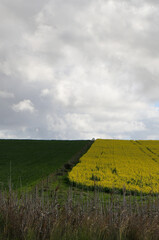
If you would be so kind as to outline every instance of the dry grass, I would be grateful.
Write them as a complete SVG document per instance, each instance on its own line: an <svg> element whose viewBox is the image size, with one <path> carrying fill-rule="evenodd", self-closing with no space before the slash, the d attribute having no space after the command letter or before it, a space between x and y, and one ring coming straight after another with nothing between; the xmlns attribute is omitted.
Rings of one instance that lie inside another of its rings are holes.
<svg viewBox="0 0 159 240"><path fill-rule="evenodd" d="M47 240L66 239L73 240L77 239L86 240L118 240L116 239L123 240L131 239L138 240L151 239L155 240L159 239L159 200L157 196L147 196L145 201L143 196L137 197L131 196L127 197L114 194L115 193L110 194L110 198L104 198L104 192L102 198L98 191L94 193L93 197L86 199L81 195L81 200L74 200L72 188L68 192L67 200L62 204L58 202L58 191L55 189L53 196L51 198L42 192L39 196L38 191L31 193L24 193L19 196L14 192L0 194L0 240Z"/></svg>

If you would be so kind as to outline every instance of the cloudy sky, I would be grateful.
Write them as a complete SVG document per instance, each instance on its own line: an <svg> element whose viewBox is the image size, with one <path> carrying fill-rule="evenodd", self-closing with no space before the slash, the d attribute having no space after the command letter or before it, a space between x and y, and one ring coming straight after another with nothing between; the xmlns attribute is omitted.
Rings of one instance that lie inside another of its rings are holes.
<svg viewBox="0 0 159 240"><path fill-rule="evenodd" d="M35 0L31 1L21 0L0 0L0 138L23 138L46 139L79 139L104 138L137 139L159 139L159 0L153 0L74 0Z"/></svg>

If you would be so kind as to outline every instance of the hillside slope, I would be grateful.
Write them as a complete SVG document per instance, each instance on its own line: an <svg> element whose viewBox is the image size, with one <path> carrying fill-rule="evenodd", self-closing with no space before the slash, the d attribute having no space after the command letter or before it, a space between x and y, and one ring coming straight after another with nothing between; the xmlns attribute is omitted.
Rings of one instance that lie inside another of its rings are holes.
<svg viewBox="0 0 159 240"><path fill-rule="evenodd" d="M86 154L85 154L80 158L80 162L75 166L69 174L69 178L71 182L75 182L76 184L91 187L97 186L106 190L114 188L120 190L125 189L129 191L133 191L148 193L154 192L155 193L159 193L159 141L147 141L119 140L105 140L97 139L93 144Z"/></svg>
<svg viewBox="0 0 159 240"><path fill-rule="evenodd" d="M81 140L72 141L58 140L0 140L0 188L7 188L10 178L14 189L21 186L23 187L27 186L32 185L44 177L48 175L64 165L68 160L85 146L89 141Z"/></svg>

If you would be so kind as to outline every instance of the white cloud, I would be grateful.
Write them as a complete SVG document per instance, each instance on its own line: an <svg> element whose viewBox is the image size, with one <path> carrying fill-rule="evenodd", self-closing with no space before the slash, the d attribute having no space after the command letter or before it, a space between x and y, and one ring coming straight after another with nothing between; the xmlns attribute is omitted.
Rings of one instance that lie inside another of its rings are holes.
<svg viewBox="0 0 159 240"><path fill-rule="evenodd" d="M54 76L53 69L41 59L37 59L36 57L26 56L22 59L21 65L19 62L19 66L17 68L17 72L24 78L29 82L33 82L48 81L48 82L53 80L54 78Z"/></svg>
<svg viewBox="0 0 159 240"><path fill-rule="evenodd" d="M15 112L22 112L27 111L33 113L35 110L33 104L29 99L24 99L26 100L21 101L17 104L13 104L13 106L12 107Z"/></svg>
<svg viewBox="0 0 159 240"><path fill-rule="evenodd" d="M158 69L159 59L159 34L158 30L159 14L159 4L154 0L131 1L121 0L103 0L99 1L71 0L66 1L61 0L36 1L32 4L22 0L20 6L18 0L13 3L9 0L1 0L2 10L0 16L1 43L0 48L0 89L4 89L0 93L0 128L10 131L13 127L17 136L41 138L51 138L68 139L100 137L105 138L146 138L150 136L157 138L159 130L159 111L155 105L159 100L159 73ZM38 114L25 114L36 112Z"/></svg>
<svg viewBox="0 0 159 240"><path fill-rule="evenodd" d="M43 89L41 92L40 96L44 97L49 95L50 92L49 89L45 88L47 89Z"/></svg>

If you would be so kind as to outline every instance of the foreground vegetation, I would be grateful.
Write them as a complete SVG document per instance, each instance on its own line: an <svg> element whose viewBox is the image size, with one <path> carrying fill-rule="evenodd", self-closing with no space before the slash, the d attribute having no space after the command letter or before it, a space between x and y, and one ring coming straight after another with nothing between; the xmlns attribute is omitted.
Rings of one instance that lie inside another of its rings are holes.
<svg viewBox="0 0 159 240"><path fill-rule="evenodd" d="M59 189L54 189L51 196L45 192L36 188L35 192L23 194L19 197L15 192L5 193L4 192L0 194L0 239L4 240L83 240L146 240L150 239L159 240L159 200L158 196L147 196L146 199L140 194L140 198L130 195L126 198L125 194L121 195L116 195L113 191L109 196L109 198L105 198L105 193L100 193L95 190L93 195L85 195L85 192L81 191L80 198L77 200L74 195L74 189L70 188L64 203L59 202Z"/></svg>
<svg viewBox="0 0 159 240"><path fill-rule="evenodd" d="M71 182L81 185L91 187L97 186L107 190L114 188L121 190L124 186L127 191L136 192L142 192L147 194L152 193L159 193L159 141L145 141L111 140L105 140L97 139L93 144L87 153L80 158L80 162L75 166L69 174L69 178Z"/></svg>
<svg viewBox="0 0 159 240"><path fill-rule="evenodd" d="M90 141L69 141L47 140L0 140L0 189L8 188L11 181L13 189L20 188L31 187L44 178L50 174L55 172L56 170L60 168L66 163Z"/></svg>

